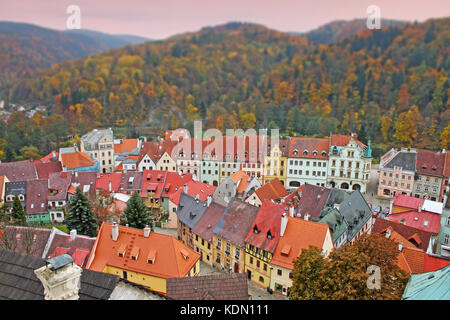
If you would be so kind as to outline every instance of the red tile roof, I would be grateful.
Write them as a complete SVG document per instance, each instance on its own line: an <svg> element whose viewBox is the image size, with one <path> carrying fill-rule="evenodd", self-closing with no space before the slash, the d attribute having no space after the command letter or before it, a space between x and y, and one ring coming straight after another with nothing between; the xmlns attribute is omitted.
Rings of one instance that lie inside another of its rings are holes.
<svg viewBox="0 0 450 320"><path fill-rule="evenodd" d="M38 160L37 159L34 163L38 177L38 179L43 179L48 180L50 173L61 172L62 170L62 165L60 161L50 162L48 162L44 163Z"/></svg>
<svg viewBox="0 0 450 320"><path fill-rule="evenodd" d="M305 158L318 159L328 159L329 145L329 140L326 138L321 139L319 138L297 137L292 137L289 147L289 157ZM317 155L314 155L313 151L317 151Z"/></svg>
<svg viewBox="0 0 450 320"><path fill-rule="evenodd" d="M54 162L58 160L58 152L54 151L50 152L47 156L45 156L39 160L40 162L45 163Z"/></svg>
<svg viewBox="0 0 450 320"><path fill-rule="evenodd" d="M51 201L59 201L66 200L67 196L67 192L70 186L72 179L72 172L61 172L57 173L52 173L49 175L48 186L49 191L48 200Z"/></svg>
<svg viewBox="0 0 450 320"><path fill-rule="evenodd" d="M423 205L425 199L413 197L400 194L396 194L394 197L393 201L393 205L396 206L417 210Z"/></svg>
<svg viewBox="0 0 450 320"><path fill-rule="evenodd" d="M438 234L440 230L441 222L440 224L441 216L438 214L424 211L420 212L414 211L409 211L405 212L388 215L388 220L400 223L404 220L404 225L408 226L436 234ZM426 226L426 221L428 223Z"/></svg>
<svg viewBox="0 0 450 320"><path fill-rule="evenodd" d="M35 180L38 178L35 166L33 160L23 160L25 161L20 161L4 163L0 163L0 175L6 175L10 182L25 181Z"/></svg>
<svg viewBox="0 0 450 320"><path fill-rule="evenodd" d="M255 191L255 192L262 203L265 200L278 200L287 196L289 194L288 193L284 187L284 186L278 178L276 178L271 181Z"/></svg>
<svg viewBox="0 0 450 320"><path fill-rule="evenodd" d="M443 172L445 177L450 177L450 151L447 150L445 153L445 159L444 168L444 172Z"/></svg>
<svg viewBox="0 0 450 320"><path fill-rule="evenodd" d="M284 206L274 203L269 200L263 201L263 203L257 214L252 226L245 239L245 242L250 244L265 251L273 253L277 244L278 244L280 237L280 232L281 220L283 213L287 215L289 213L284 210ZM256 229L258 233L255 233Z"/></svg>
<svg viewBox="0 0 450 320"><path fill-rule="evenodd" d="M208 184L193 180L186 183L187 187L187 194L193 198L197 193L199 196L199 201L207 201L208 195L212 196L216 188L216 187ZM184 185L179 186L177 191L176 191L170 195L169 200L178 206L180 196L183 191L184 193Z"/></svg>
<svg viewBox="0 0 450 320"><path fill-rule="evenodd" d="M109 173L105 174L101 174L96 180L96 189L105 191L108 193L110 192L109 189L110 181L111 183L111 192L117 192L119 191L120 185L122 178L122 173Z"/></svg>
<svg viewBox="0 0 450 320"><path fill-rule="evenodd" d="M331 145L334 146L347 146L352 136L349 135L333 134L331 136ZM356 143L364 150L368 147L367 146L358 140L356 134L353 134L353 137Z"/></svg>
<svg viewBox="0 0 450 320"><path fill-rule="evenodd" d="M144 274L164 279L178 277L185 277L200 258L200 255L185 245L174 237L169 235L151 232L148 238L144 237L143 230L136 229L124 226L118 226L119 230L119 235L117 241L112 241L112 225L108 223L103 223L98 234L97 239L87 265L88 269L96 271L103 272L105 267L109 266ZM139 254L136 260L131 259L131 252L139 247ZM150 264L147 259L151 250L155 256L154 263ZM118 249L125 248L125 254L122 258L118 254Z"/></svg>
<svg viewBox="0 0 450 320"><path fill-rule="evenodd" d="M437 257L426 254L425 255L424 264L424 268L423 272L430 272L442 269L443 268L450 264L450 260Z"/></svg>
<svg viewBox="0 0 450 320"><path fill-rule="evenodd" d="M372 232L377 233L385 233L388 228L391 228L402 236L408 241L412 241L419 249L426 251L428 247L432 233L427 231L408 226L394 221L390 221L385 219L377 218L375 221Z"/></svg>
<svg viewBox="0 0 450 320"><path fill-rule="evenodd" d="M90 201L91 200L95 200L96 196L96 188L97 172L89 171L85 171L87 172L76 172L72 175L71 184L76 187L80 188L81 191L86 193ZM87 190L89 191L84 191Z"/></svg>
<svg viewBox="0 0 450 320"><path fill-rule="evenodd" d="M417 149L416 172L423 174L437 176L443 176L444 165L445 161L445 153L438 152L438 153L432 151L420 149Z"/></svg>
<svg viewBox="0 0 450 320"><path fill-rule="evenodd" d="M294 266L293 261L300 255L303 249L309 249L310 245L316 247L321 250L324 244L327 233L329 229L328 225L291 217L288 216L288 222L284 234L280 239L275 249L271 263L280 266L293 270Z"/></svg>
<svg viewBox="0 0 450 320"><path fill-rule="evenodd" d="M175 172L171 172L160 170L144 170L142 177L142 187L140 191L141 197L147 197L148 190L155 191L154 198L168 197L174 193L186 183L192 180L192 174L186 174L180 175Z"/></svg>
<svg viewBox="0 0 450 320"><path fill-rule="evenodd" d="M27 182L26 187L26 213L29 214L44 213L48 212L48 180L33 180Z"/></svg>

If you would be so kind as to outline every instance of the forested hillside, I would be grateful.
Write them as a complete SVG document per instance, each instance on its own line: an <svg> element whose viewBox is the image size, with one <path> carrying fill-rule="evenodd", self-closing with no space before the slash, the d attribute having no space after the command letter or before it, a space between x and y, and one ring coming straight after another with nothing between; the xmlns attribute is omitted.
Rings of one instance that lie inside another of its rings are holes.
<svg viewBox="0 0 450 320"><path fill-rule="evenodd" d="M318 28L305 33L292 32L295 34L305 37L312 42L318 44L329 44L341 40L346 37L353 36L366 29L367 29L367 19L355 19L350 21L344 20L339 20L328 23ZM381 28L388 28L393 26L406 25L407 23L406 21L402 21L385 19L381 19Z"/></svg>
<svg viewBox="0 0 450 320"><path fill-rule="evenodd" d="M235 23L214 27L205 28L198 32L176 36L167 40L120 48L74 61L66 62L31 77L26 77L3 89L3 95L10 103L51 104L53 117L43 119L39 114L29 120L18 115L9 121L7 133L1 135L16 154L21 154L20 148L31 144L48 148L55 145L57 136L80 133L97 126L149 126L159 130L167 128L191 127L194 119L204 119L204 127L229 128L278 128L285 134L326 136L331 132L347 133L357 132L363 142L372 141L376 153L392 145L431 148L449 147L450 133L449 82L450 58L450 17L380 30L367 30L332 44L315 44L302 37L271 30L259 25ZM41 131L51 135L46 142L30 142L31 130ZM14 146L11 140L20 142Z"/></svg>
<svg viewBox="0 0 450 320"><path fill-rule="evenodd" d="M36 71L48 68L63 61L85 57L91 54L107 51L107 50L130 44L142 43L148 40L144 38L124 35L112 35L86 30L79 30L59 31L45 28L30 24L12 22L0 21L0 88L10 81L18 79L25 76L29 76Z"/></svg>

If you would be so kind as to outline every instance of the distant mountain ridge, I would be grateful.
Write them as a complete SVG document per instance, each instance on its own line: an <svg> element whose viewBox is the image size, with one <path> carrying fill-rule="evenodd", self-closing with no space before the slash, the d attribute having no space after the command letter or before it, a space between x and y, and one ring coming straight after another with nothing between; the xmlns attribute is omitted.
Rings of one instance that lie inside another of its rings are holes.
<svg viewBox="0 0 450 320"><path fill-rule="evenodd" d="M122 46L138 44L151 40L142 37L126 35L112 35L94 31L86 30L81 30L59 31L46 28L31 24L5 21L0 21L0 87L5 83L27 74L33 73L39 70L45 69L67 60L71 60L86 57L92 54L102 52Z"/></svg>
<svg viewBox="0 0 450 320"><path fill-rule="evenodd" d="M321 26L316 29L306 32L289 32L293 34L300 36L305 37L310 41L317 44L329 44L343 39L344 38L358 34L358 33L367 29L367 19L355 19L353 20L338 20L325 24ZM394 26L400 26L408 24L410 22L405 21L385 19L381 19L381 29L388 28Z"/></svg>

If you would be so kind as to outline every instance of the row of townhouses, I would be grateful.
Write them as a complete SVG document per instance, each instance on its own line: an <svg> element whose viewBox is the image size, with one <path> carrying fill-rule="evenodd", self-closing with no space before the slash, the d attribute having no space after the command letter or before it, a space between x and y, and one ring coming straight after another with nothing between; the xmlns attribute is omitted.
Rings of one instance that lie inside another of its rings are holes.
<svg viewBox="0 0 450 320"><path fill-rule="evenodd" d="M263 136L225 137L210 139L185 138L168 131L163 139L147 142L144 138L136 139L114 139L111 129L101 130L97 129L81 137L81 153L88 156L91 161L73 161L61 159L66 170L89 171L87 168L97 167L101 173L137 171L148 169L192 174L195 180L217 186L237 171L242 171L255 178L262 184L277 178L291 191L305 183L342 189L366 191L370 173L372 158L370 144L366 145L359 141L356 134L348 135L331 134L328 138L291 137L284 139L272 140ZM78 152L76 147L72 154Z"/></svg>

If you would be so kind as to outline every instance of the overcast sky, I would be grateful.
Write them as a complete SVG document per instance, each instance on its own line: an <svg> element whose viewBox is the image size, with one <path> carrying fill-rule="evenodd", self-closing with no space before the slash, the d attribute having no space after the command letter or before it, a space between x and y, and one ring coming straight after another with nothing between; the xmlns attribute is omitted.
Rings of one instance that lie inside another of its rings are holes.
<svg viewBox="0 0 450 320"><path fill-rule="evenodd" d="M50 28L61 30L66 29L66 22L69 16L66 12L68 5L78 5L81 10L81 28L95 30L115 34L133 34L155 39L161 39L179 33L198 30L205 26L212 26L232 21L255 22L280 31L308 31L333 20L347 20L367 17L366 9L370 5L377 5L381 10L381 18L415 21L423 21L433 17L450 16L450 0L307 0L228 0L224 1L214 0L0 0L0 20L23 22L31 23Z"/></svg>

